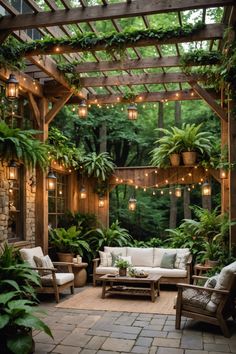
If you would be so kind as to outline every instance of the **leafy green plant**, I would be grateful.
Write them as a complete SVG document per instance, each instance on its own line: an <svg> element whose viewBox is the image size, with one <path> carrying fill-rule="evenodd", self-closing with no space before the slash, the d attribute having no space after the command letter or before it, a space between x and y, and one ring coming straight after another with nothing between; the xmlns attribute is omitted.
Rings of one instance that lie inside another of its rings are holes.
<svg viewBox="0 0 236 354"><path fill-rule="evenodd" d="M88 239L91 247L93 250L97 251L104 248L104 246L118 246L120 247L124 246L129 245L132 240L132 236L130 235L126 229L120 227L118 220L115 221L117 222L113 222L109 228L98 228L93 232L91 234Z"/></svg>
<svg viewBox="0 0 236 354"><path fill-rule="evenodd" d="M67 253L80 254L82 257L84 251L90 252L91 251L88 243L85 239L82 238L86 236L86 234L82 235L82 230L75 227L77 226L71 226L71 227L67 229L61 228L50 229L49 232L49 243L53 246L55 247L57 252Z"/></svg>
<svg viewBox="0 0 236 354"><path fill-rule="evenodd" d="M124 269L130 267L131 264L126 260L125 260L121 258L120 258L116 260L115 263L115 267Z"/></svg>
<svg viewBox="0 0 236 354"><path fill-rule="evenodd" d="M32 328L43 331L52 337L52 334L48 326L35 315L39 312L35 306L37 304L35 292L33 286L40 286L40 283L38 274L30 268L28 264L22 261L16 253L13 247L11 247L6 244L1 250L2 253L0 257L0 331L1 353L6 354L14 353L17 354L26 354L30 353L33 345L32 332Z"/></svg>
<svg viewBox="0 0 236 354"><path fill-rule="evenodd" d="M130 246L133 247L145 248L154 247L159 247L163 246L163 241L159 238L154 237L148 240L142 241L143 240L138 240L134 239L131 244Z"/></svg>
<svg viewBox="0 0 236 354"><path fill-rule="evenodd" d="M211 142L213 139L211 133L204 131L200 131L202 127L202 124L197 125L193 124L190 124L186 123L188 124L183 124L181 129L179 129L179 137L180 141L181 149L182 152L187 151L195 151L202 155L203 156L205 155L209 157L211 153L212 144Z"/></svg>
<svg viewBox="0 0 236 354"><path fill-rule="evenodd" d="M83 213L79 213L81 212L74 213L69 210L65 212L65 214L59 219L58 226L59 228L63 228L67 229L71 226L75 226L80 229L81 229L82 234L84 234L97 226L97 218L95 214Z"/></svg>
<svg viewBox="0 0 236 354"><path fill-rule="evenodd" d="M111 158L107 152L103 152L98 155L94 152L88 154L83 158L82 163L83 168L88 177L93 177L97 179L102 182L107 180L109 176L113 173L115 166Z"/></svg>
<svg viewBox="0 0 236 354"><path fill-rule="evenodd" d="M40 168L45 169L48 164L48 160L47 145L43 143L34 137L36 134L40 134L42 132L35 130L21 130L18 128L12 128L8 126L5 122L1 121L0 124L0 159L7 161L14 160L20 163L24 163L28 168L34 168L37 163Z"/></svg>

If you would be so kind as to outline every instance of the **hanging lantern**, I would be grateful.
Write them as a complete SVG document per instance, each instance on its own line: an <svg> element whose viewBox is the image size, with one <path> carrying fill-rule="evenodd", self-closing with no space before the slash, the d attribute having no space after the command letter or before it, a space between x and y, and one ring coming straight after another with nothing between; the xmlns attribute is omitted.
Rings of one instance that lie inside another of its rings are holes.
<svg viewBox="0 0 236 354"><path fill-rule="evenodd" d="M178 198L182 196L182 192L181 187L176 187L175 190L175 196Z"/></svg>
<svg viewBox="0 0 236 354"><path fill-rule="evenodd" d="M56 182L57 178L52 170L49 170L47 177L47 190L52 191L56 190Z"/></svg>
<svg viewBox="0 0 236 354"><path fill-rule="evenodd" d="M85 102L86 101L82 101L79 105L78 110L78 114L80 118L86 118L87 116L87 112L88 114L87 110L87 106Z"/></svg>
<svg viewBox="0 0 236 354"><path fill-rule="evenodd" d="M104 196L99 196L98 205L99 208L103 208L105 204Z"/></svg>
<svg viewBox="0 0 236 354"><path fill-rule="evenodd" d="M136 207L137 201L134 197L131 197L129 200L128 205L128 209L131 211L135 211Z"/></svg>
<svg viewBox="0 0 236 354"><path fill-rule="evenodd" d="M18 98L19 94L19 83L16 78L14 74L10 74L9 78L6 81L6 98L10 100L13 100Z"/></svg>
<svg viewBox="0 0 236 354"><path fill-rule="evenodd" d="M135 104L130 104L132 105L129 105L127 109L128 113L128 119L131 120L136 120L137 118L138 113L137 108Z"/></svg>
<svg viewBox="0 0 236 354"><path fill-rule="evenodd" d="M222 179L226 179L227 177L227 171L225 169L221 169L220 172L220 178Z"/></svg>
<svg viewBox="0 0 236 354"><path fill-rule="evenodd" d="M205 182L202 186L202 196L210 196L211 194L211 187L209 183L207 182Z"/></svg>
<svg viewBox="0 0 236 354"><path fill-rule="evenodd" d="M7 168L7 179L10 180L17 180L18 171L18 167L15 161L13 160L11 160L8 165Z"/></svg>
<svg viewBox="0 0 236 354"><path fill-rule="evenodd" d="M80 199L86 199L87 195L86 190L84 186L83 185L80 189Z"/></svg>

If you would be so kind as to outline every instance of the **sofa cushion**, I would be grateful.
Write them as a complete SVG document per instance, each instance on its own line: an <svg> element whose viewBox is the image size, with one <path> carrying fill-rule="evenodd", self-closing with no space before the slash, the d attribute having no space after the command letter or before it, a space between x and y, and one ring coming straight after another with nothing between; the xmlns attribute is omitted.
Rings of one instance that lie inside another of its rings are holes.
<svg viewBox="0 0 236 354"><path fill-rule="evenodd" d="M55 273L56 277L56 284L58 285L62 285L74 280L74 274L72 273ZM41 281L43 286L52 286L53 282L52 281L52 275L46 275L41 277Z"/></svg>
<svg viewBox="0 0 236 354"><path fill-rule="evenodd" d="M223 268L222 269L217 279L215 289L224 290L229 290L229 288L231 285L232 278L234 274L235 272L236 274L236 261ZM213 309L215 308L216 309L223 295L214 293L211 296L211 300L208 305L207 308L207 310Z"/></svg>
<svg viewBox="0 0 236 354"><path fill-rule="evenodd" d="M176 253L164 253L163 257L162 258L160 267L162 268L173 269L174 267L175 262L176 258Z"/></svg>
<svg viewBox="0 0 236 354"><path fill-rule="evenodd" d="M116 267L108 267L98 266L96 269L96 274L103 274L101 275L108 274L118 274L118 268Z"/></svg>
<svg viewBox="0 0 236 354"><path fill-rule="evenodd" d="M111 254L112 253L99 251L100 261L100 265L103 266L111 266L112 264L112 258Z"/></svg>
<svg viewBox="0 0 236 354"><path fill-rule="evenodd" d="M142 271L146 272L150 274L155 274L160 275L164 277L171 277L176 278L181 277L179 278L186 277L187 275L187 271L185 270L175 269L171 269L156 267L146 267L142 266L144 267L133 267L134 269L138 271Z"/></svg>
<svg viewBox="0 0 236 354"><path fill-rule="evenodd" d="M45 256L44 255L40 246L32 248L24 248L20 249L20 254L23 260L28 262L29 263L31 267L37 267L35 262L34 260L34 256L41 257Z"/></svg>
<svg viewBox="0 0 236 354"><path fill-rule="evenodd" d="M105 246L104 248L104 252L107 252L112 253L118 255L116 254L121 254L122 256L126 256L127 254L127 248L125 247L111 247Z"/></svg>
<svg viewBox="0 0 236 354"><path fill-rule="evenodd" d="M175 249L165 248L154 248L154 257L153 266L156 267L160 267L162 258L164 254L165 253L172 254L176 253L176 250Z"/></svg>
<svg viewBox="0 0 236 354"><path fill-rule="evenodd" d="M153 248L143 248L127 247L127 256L131 256L132 260L132 265L135 266L147 266L152 267L153 265Z"/></svg>

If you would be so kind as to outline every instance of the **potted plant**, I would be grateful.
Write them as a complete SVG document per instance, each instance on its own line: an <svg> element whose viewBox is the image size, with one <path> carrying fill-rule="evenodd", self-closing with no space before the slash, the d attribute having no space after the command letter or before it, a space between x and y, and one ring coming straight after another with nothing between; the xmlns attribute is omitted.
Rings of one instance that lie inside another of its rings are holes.
<svg viewBox="0 0 236 354"><path fill-rule="evenodd" d="M85 172L88 176L88 177L92 177L96 178L99 182L106 181L111 174L113 173L115 166L110 156L107 152L103 152L97 155L95 152L92 152L83 157L82 162L82 166Z"/></svg>
<svg viewBox="0 0 236 354"><path fill-rule="evenodd" d="M0 266L0 348L1 354L28 354L34 352L34 342L32 336L32 329L42 330L50 336L52 337L52 333L47 325L35 315L38 312L36 307L37 301L33 286L40 286L40 282L38 274L30 268L28 264L22 261L13 247L9 247L7 244L1 247Z"/></svg>
<svg viewBox="0 0 236 354"><path fill-rule="evenodd" d="M176 127L171 127L171 130L160 128L156 130L161 131L164 135L155 142L158 146L151 151L152 158L151 163L153 165L161 168L165 168L170 166L170 164L175 167L179 166L180 162L180 157L181 147L178 133L179 129Z"/></svg>
<svg viewBox="0 0 236 354"><path fill-rule="evenodd" d="M204 159L209 159L211 154L212 145L211 140L212 142L212 137L211 133L207 132L200 131L202 126L202 124L197 125L193 124L183 124L182 128L177 130L179 130L178 136L180 148L182 155L184 165L194 165L197 160L197 153L201 159L206 158Z"/></svg>
<svg viewBox="0 0 236 354"><path fill-rule="evenodd" d="M203 253L202 262L204 264L207 266L211 267L215 267L219 263L219 259L222 255L222 245L218 242L214 240L213 240L209 242L205 242L205 251L201 252Z"/></svg>
<svg viewBox="0 0 236 354"><path fill-rule="evenodd" d="M48 154L47 145L43 143L34 136L42 132L35 130L21 130L18 128L9 127L4 121L0 121L0 159L7 161L14 161L20 163L24 163L27 167L34 168L37 164L41 169L45 169L48 164Z"/></svg>
<svg viewBox="0 0 236 354"><path fill-rule="evenodd" d="M82 258L84 250L90 252L90 248L88 243L83 238L86 234L82 234L82 229L76 227L76 226L72 226L68 229L62 228L57 228L49 230L49 241L52 246L54 246L58 255L59 261L72 262L75 254L79 254Z"/></svg>
<svg viewBox="0 0 236 354"><path fill-rule="evenodd" d="M121 258L120 258L116 260L115 265L118 269L119 267L119 276L126 276L127 274L127 268L130 267L131 264L128 261Z"/></svg>

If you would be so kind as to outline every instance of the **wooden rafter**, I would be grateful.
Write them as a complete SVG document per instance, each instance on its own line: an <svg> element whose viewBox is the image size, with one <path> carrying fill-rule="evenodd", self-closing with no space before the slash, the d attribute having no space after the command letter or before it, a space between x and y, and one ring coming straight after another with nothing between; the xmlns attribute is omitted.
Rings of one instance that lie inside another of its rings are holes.
<svg viewBox="0 0 236 354"><path fill-rule="evenodd" d="M135 44L135 47L143 47L155 45L182 43L194 41L199 41L215 39L219 39L223 37L224 28L224 24L210 24L207 25L196 33L190 36L179 37L175 37L163 40L151 39L149 38L137 40L135 43L126 43L124 48L132 48ZM77 49L70 45L55 45L55 47L51 47L48 49L35 49L27 53L25 56L28 57L36 55L49 54L57 54L77 52L81 52L88 51L92 52L102 50L106 50L106 44L98 44L89 49L81 48ZM116 47L110 46L109 49L115 48Z"/></svg>
<svg viewBox="0 0 236 354"><path fill-rule="evenodd" d="M227 121L227 115L226 111L222 108L208 92L197 83L195 82L189 82L189 83L197 94L209 105L212 109L222 120Z"/></svg>
<svg viewBox="0 0 236 354"><path fill-rule="evenodd" d="M38 127L40 126L40 112L36 101L35 100L35 99L32 93L28 92L28 96L29 102L33 112L35 120L36 120Z"/></svg>
<svg viewBox="0 0 236 354"><path fill-rule="evenodd" d="M73 93L72 92L68 92L54 104L50 111L46 114L45 119L45 123L48 124L53 120L56 115L60 110L66 103L69 100Z"/></svg>
<svg viewBox="0 0 236 354"><path fill-rule="evenodd" d="M234 4L234 0L184 0L177 2L174 0L159 1L153 0L145 1L147 0L137 0L132 2L128 5L124 3L116 3L103 6L100 5L84 7L84 8L79 7L71 9L63 9L47 12L49 11L42 12L35 14L22 14L15 16L13 22L11 16L6 16L0 20L0 30L5 29L13 31L30 28L65 25L68 24L102 20L140 16L177 11L183 11L193 9L225 6Z"/></svg>

